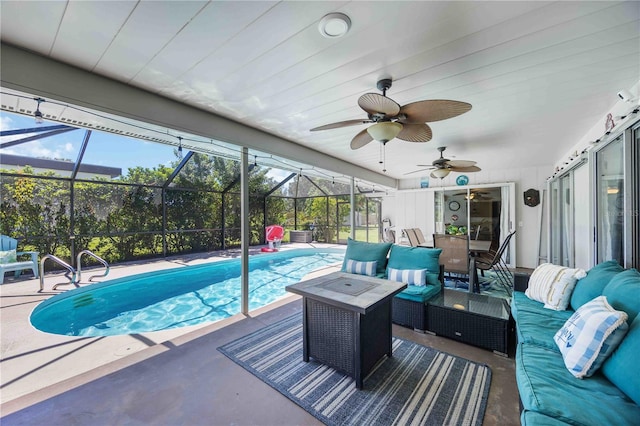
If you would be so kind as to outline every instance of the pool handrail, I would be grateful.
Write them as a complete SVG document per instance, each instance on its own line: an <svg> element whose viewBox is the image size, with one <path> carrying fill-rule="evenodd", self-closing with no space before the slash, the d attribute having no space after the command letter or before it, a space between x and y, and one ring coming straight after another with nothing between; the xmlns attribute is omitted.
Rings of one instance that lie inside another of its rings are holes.
<svg viewBox="0 0 640 426"><path fill-rule="evenodd" d="M77 268L77 282L80 283L81 281L81 271L82 273L81 259L82 255L86 254L93 258L102 264L106 269L104 273L100 275L92 275L88 281L92 282L94 278L98 278L107 276L110 270L110 266L106 261L89 250L83 250L78 253L76 260Z"/></svg>
<svg viewBox="0 0 640 426"><path fill-rule="evenodd" d="M47 259L51 259L53 261L66 269L68 271L64 274L70 282L68 283L56 283L51 289L56 290L58 285L67 285L72 284L78 287L76 276L76 270L70 265L58 257L52 254L48 254L43 256L40 262L40 288L39 292L42 292L44 289L44 266Z"/></svg>

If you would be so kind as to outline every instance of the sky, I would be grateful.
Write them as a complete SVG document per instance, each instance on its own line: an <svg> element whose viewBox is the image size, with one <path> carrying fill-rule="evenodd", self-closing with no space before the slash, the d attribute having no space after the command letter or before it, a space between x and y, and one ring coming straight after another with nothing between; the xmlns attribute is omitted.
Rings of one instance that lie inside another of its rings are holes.
<svg viewBox="0 0 640 426"><path fill-rule="evenodd" d="M91 135L88 146L83 157L83 164L88 164L121 168L124 175L129 168L138 167L153 168L161 164L168 166L177 160L174 147L166 145L94 130ZM0 164L2 154L9 154L40 158L48 158L69 160L75 162L86 132L85 128L72 131L6 148L0 149ZM43 127L62 124L45 120L42 124L36 124L33 117L0 111L0 131ZM268 175L279 181L288 176L291 172L272 168ZM12 136L0 137L0 143L29 137L38 133L31 133Z"/></svg>

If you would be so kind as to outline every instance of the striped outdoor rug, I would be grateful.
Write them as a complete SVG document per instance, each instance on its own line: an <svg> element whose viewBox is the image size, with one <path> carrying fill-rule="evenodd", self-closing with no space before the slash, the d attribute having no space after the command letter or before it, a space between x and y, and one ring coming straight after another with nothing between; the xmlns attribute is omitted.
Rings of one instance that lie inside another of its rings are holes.
<svg viewBox="0 0 640 426"><path fill-rule="evenodd" d="M327 425L482 425L491 379L491 371L489 367L398 338L393 339L393 356L378 364L364 382L364 389L356 390L354 379L314 361L305 364L302 359L302 317L298 314L267 327L219 348L221 352L293 401Z"/></svg>

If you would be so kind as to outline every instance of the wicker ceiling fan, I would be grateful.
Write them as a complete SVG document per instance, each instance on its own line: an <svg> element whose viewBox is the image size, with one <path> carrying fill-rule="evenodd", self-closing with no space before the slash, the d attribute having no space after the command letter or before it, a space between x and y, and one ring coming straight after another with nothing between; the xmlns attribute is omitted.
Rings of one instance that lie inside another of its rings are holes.
<svg viewBox="0 0 640 426"><path fill-rule="evenodd" d="M431 165L418 164L417 167L424 167L421 169L404 174L407 175L428 170L433 170L430 175L432 177L441 179L447 176L451 171L458 172L477 172L482 170L475 165L476 161L462 160L450 160L443 157L443 153L447 147L439 147L437 148L440 153L440 158L433 161Z"/></svg>
<svg viewBox="0 0 640 426"><path fill-rule="evenodd" d="M424 100L411 103L402 106L386 96L386 92L392 85L392 79L383 79L377 82L377 88L383 93L366 93L358 98L358 104L367 114L367 118L343 121L329 124L313 128L309 131L319 131L363 124L375 123L360 132L352 139L350 146L354 150L362 147L374 140L380 141L383 145L392 139L397 138L409 142L429 142L432 137L432 131L426 123L439 121L455 117L469 111L473 107L468 103L451 100Z"/></svg>

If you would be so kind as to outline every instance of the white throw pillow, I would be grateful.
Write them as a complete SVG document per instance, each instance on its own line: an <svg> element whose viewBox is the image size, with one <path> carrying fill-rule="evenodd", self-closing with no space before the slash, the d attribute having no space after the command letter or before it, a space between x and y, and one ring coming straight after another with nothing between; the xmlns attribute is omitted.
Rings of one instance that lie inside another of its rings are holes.
<svg viewBox="0 0 640 426"><path fill-rule="evenodd" d="M345 272L355 274L371 276L376 276L377 261L370 261L366 262L362 261L357 261L350 259L348 259L345 268Z"/></svg>
<svg viewBox="0 0 640 426"><path fill-rule="evenodd" d="M570 300L572 292L578 279L586 277L586 272L581 269L574 269L549 263L545 263L537 267L530 277L528 287L525 293L530 299L544 303L544 307L548 309L559 310L566 310Z"/></svg>
<svg viewBox="0 0 640 426"><path fill-rule="evenodd" d="M389 280L394 281L401 282L408 285L425 286L426 284L426 275L427 269L400 269L388 268L387 274Z"/></svg>
<svg viewBox="0 0 640 426"><path fill-rule="evenodd" d="M562 354L565 365L571 374L578 378L589 377L596 371L621 342L628 330L627 320L628 316L625 312L613 309L608 303L605 296L600 296L583 305L569 318L561 329L555 334L554 339Z"/></svg>

